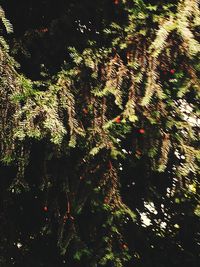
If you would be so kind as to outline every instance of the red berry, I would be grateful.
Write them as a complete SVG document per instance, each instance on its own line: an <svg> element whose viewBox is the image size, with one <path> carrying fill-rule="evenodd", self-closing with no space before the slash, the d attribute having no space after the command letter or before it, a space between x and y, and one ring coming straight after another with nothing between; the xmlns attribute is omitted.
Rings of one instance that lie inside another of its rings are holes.
<svg viewBox="0 0 200 267"><path fill-rule="evenodd" d="M114 4L117 5L119 4L119 0L114 0Z"/></svg>
<svg viewBox="0 0 200 267"><path fill-rule="evenodd" d="M119 115L116 119L115 117L115 122L118 123L122 122L121 121L121 119Z"/></svg>
<svg viewBox="0 0 200 267"><path fill-rule="evenodd" d="M174 74L175 72L174 68L173 70L172 68L170 71L171 74Z"/></svg>
<svg viewBox="0 0 200 267"><path fill-rule="evenodd" d="M129 248L128 247L126 244L122 244L122 248L125 249Z"/></svg>
<svg viewBox="0 0 200 267"><path fill-rule="evenodd" d="M44 206L43 210L46 211L48 211L48 207L46 206Z"/></svg>
<svg viewBox="0 0 200 267"><path fill-rule="evenodd" d="M143 154L142 153L140 150L136 150L136 153L138 156Z"/></svg>
<svg viewBox="0 0 200 267"><path fill-rule="evenodd" d="M143 129L139 129L139 133L142 134L146 133L145 132L145 130Z"/></svg>

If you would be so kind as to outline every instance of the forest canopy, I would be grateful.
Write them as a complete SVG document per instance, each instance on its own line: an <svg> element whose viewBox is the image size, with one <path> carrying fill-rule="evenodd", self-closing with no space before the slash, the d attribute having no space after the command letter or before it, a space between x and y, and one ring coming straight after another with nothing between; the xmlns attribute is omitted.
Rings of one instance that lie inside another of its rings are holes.
<svg viewBox="0 0 200 267"><path fill-rule="evenodd" d="M76 267L133 267L172 267L185 266L198 267L200 263L200 226L199 133L200 119L199 112L200 66L199 62L200 48L200 0L157 1L133 0L97 0L23 1L0 0L0 143L0 220L0 266L5 267L13 266Z"/></svg>

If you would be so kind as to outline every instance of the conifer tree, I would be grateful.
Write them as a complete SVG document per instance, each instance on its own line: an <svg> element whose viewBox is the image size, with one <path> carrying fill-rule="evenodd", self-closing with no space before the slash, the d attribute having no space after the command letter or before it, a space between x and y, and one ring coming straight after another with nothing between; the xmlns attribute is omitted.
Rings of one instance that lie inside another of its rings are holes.
<svg viewBox="0 0 200 267"><path fill-rule="evenodd" d="M159 1L132 0L98 1L96 11L104 19L97 25L88 19L83 23L77 18L78 28L83 35L81 47L75 40L68 47L61 69L52 74L47 65L43 65L43 72L37 80L28 78L20 72L11 56L4 37L0 37L1 69L1 110L1 172L5 177L2 181L2 198L3 208L0 215L5 220L1 227L2 237L0 249L5 256L0 259L5 266L19 265L24 262L31 266L115 266L181 266L185 262L194 266L199 265L199 225L200 217L199 194L199 151L198 147L199 129L199 76L200 68L198 60L200 52L199 35L200 20L199 0ZM24 42L26 54L29 54L27 42L34 44L35 34L47 43L46 36L56 36L57 25L64 21L63 17L56 20L47 27L27 31L23 38L10 38L10 44L13 48ZM3 9L0 9L0 15L7 32L12 32L12 26L6 18ZM87 7L77 4L76 8L84 11L92 5L86 0ZM102 12L106 7L111 11L111 19ZM50 261L46 258L45 245L51 253ZM193 226L187 234L188 224ZM37 250L38 245L41 249L42 255ZM38 263L34 257L40 255ZM12 55L17 58L20 52ZM168 261L169 254L173 257Z"/></svg>

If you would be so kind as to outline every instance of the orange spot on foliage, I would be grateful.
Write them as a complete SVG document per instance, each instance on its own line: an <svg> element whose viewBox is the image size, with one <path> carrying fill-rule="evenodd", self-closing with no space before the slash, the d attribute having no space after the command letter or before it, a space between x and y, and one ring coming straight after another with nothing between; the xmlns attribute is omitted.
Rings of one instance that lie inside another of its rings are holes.
<svg viewBox="0 0 200 267"><path fill-rule="evenodd" d="M121 119L119 115L116 119L115 117L115 122L118 123L122 122L121 121Z"/></svg>
<svg viewBox="0 0 200 267"><path fill-rule="evenodd" d="M142 134L146 133L145 132L145 130L143 129L139 129L139 133Z"/></svg>

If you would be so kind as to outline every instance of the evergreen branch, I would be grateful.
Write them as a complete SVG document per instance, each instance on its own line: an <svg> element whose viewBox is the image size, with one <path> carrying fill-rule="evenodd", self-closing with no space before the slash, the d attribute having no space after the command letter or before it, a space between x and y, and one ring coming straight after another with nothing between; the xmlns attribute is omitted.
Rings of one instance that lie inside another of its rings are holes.
<svg viewBox="0 0 200 267"><path fill-rule="evenodd" d="M0 19L1 19L4 26L7 32L8 33L12 33L13 31L13 27L9 20L7 19L6 19L4 10L3 10L1 6L0 7Z"/></svg>

